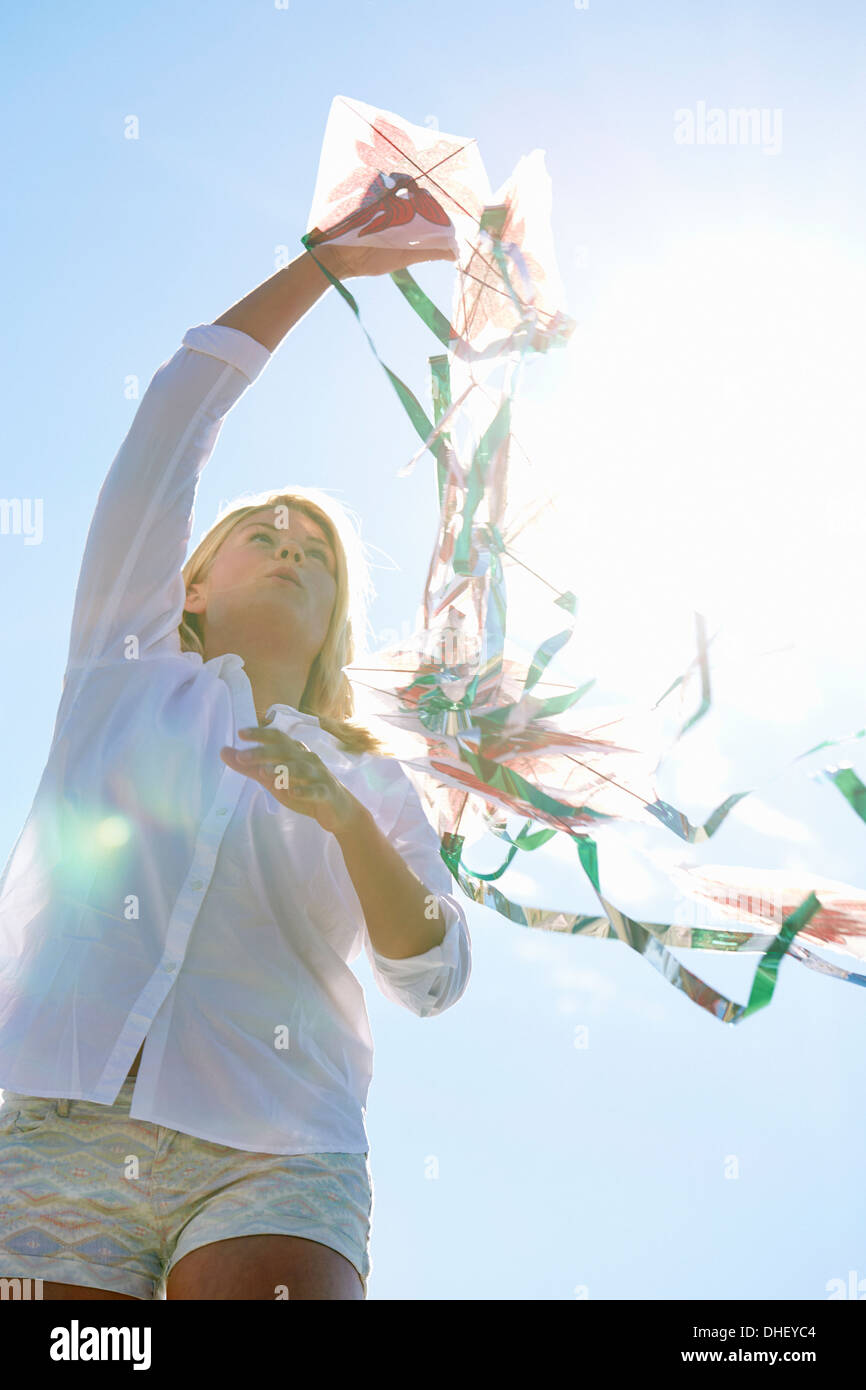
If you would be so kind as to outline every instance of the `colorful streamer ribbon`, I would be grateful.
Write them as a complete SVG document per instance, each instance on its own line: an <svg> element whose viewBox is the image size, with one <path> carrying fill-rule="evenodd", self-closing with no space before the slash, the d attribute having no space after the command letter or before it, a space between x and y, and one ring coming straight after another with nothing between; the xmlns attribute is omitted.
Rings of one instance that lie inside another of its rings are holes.
<svg viewBox="0 0 866 1390"><path fill-rule="evenodd" d="M422 628L407 644L378 654L378 666L348 668L354 684L366 687L378 700L377 714L405 738L401 761L415 771L441 840L441 855L467 897L524 926L618 939L643 956L676 989L721 1022L737 1023L770 1003L785 955L827 975L863 986L866 976L831 965L803 944L826 941L858 953L866 942L866 903L850 890L842 930L822 897L809 890L773 933L693 928L633 920L601 893L593 825L621 820L660 825L691 845L708 841L751 789L732 793L699 825L654 793L653 774L660 761L711 709L709 645L703 615L696 614L696 657L656 701L632 742L629 714L616 716L601 727L622 731L625 743L599 737L598 712L580 711L580 701L594 682L547 695L543 673L574 634L579 600L571 591L552 591L570 623L538 642L528 664L507 652L506 567L525 565L514 547L532 515L515 522L508 489L513 401L525 358L566 343L575 325L560 311L548 222L536 215L548 197L540 151L522 161L502 191L492 198L481 185L480 161L458 137L441 137L435 163L424 162L430 136L393 115L346 103L369 127L372 139L357 142L364 169L347 173L337 188L356 189L356 207L335 201L319 173L318 207L339 206L340 219L313 227L301 240L310 254L335 235L366 236L381 208L387 208L388 245L395 245L394 218L414 235L408 203L394 212L400 178L409 179L418 217L435 222L425 191L460 230L455 296L450 318L437 308L407 270L390 276L402 296L445 352L429 357L433 420L403 380L382 361L350 292L318 262L359 323L423 444L402 474L426 451L435 459L440 527L425 585ZM494 885L520 852L533 853L557 834L571 837L604 916L520 906ZM678 963L668 946L760 953L748 1001L739 1005ZM700 679L700 702L665 749L650 716L697 671ZM463 863L463 819L510 845L501 867L484 875ZM850 768L824 771L866 822L866 788ZM712 882L711 870L680 879L699 898ZM430 653L430 638L451 634L457 654ZM508 813L524 815L527 823L514 838L505 829ZM766 917L743 908L741 917L766 927ZM459 165L457 184L449 181L449 160ZM471 433L468 445L457 437L463 426ZM846 740L819 743L810 753Z"/></svg>

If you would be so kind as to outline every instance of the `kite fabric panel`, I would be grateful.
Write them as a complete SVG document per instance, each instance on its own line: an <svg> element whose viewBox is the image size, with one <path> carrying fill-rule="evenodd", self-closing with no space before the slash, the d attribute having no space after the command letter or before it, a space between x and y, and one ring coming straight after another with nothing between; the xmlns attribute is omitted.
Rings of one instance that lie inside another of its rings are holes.
<svg viewBox="0 0 866 1390"><path fill-rule="evenodd" d="M631 919L602 893L596 829L627 823L660 826L689 846L716 835L732 808L754 789L734 791L699 825L656 794L658 769L685 733L704 717L711 704L709 645L702 615L695 613L695 657L650 707L580 707L595 679L571 687L545 682L544 670L575 633L578 597L538 571L537 542L557 497L538 491L538 481L515 445L512 413L521 370L528 357L566 345L576 325L565 312L551 233L551 189L541 149L521 158L509 179L492 194L476 140L418 126L357 100L337 95L331 106L304 246L313 255L325 244L453 252L454 296L446 317L406 269L390 277L436 341L429 363L432 413L379 356L347 287L321 267L356 316L422 443L399 473L405 476L427 452L435 462L439 509L438 530L412 635L346 668L361 712L406 768L441 841L441 855L468 898L523 926L621 940L639 953L677 989L721 1022L735 1023L769 1004L785 955L823 974L863 986L866 976L832 964L809 948L824 944L857 962L866 959L866 892L826 880L730 866L680 866L663 870L675 889L696 902L720 903L730 926L699 928ZM534 852L556 835L570 844L600 906L594 915L517 903L494 885L517 856ZM677 960L669 947L759 954L748 1001L739 1004L699 979ZM537 622L530 651L510 630L507 596L518 578L536 586ZM464 847L487 833L503 841L503 861L492 873L473 872L464 861ZM824 770L862 820L866 820L866 790L850 768ZM669 696L693 691L700 689L698 705L684 724L671 728ZM866 732L819 744L829 748Z"/></svg>

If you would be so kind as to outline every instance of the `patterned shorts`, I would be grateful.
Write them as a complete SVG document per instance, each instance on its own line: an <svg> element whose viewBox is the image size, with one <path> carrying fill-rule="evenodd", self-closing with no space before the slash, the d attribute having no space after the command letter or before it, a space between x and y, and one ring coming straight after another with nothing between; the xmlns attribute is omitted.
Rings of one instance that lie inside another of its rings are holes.
<svg viewBox="0 0 866 1390"><path fill-rule="evenodd" d="M88 1286L149 1299L165 1298L165 1282L173 1266L188 1252L215 1241L257 1233L302 1236L338 1251L355 1266L365 1294L371 1266L369 1244L373 1191L367 1153L275 1155L233 1149L129 1116L134 1079L126 1079L114 1104L39 1098L7 1091L0 1106L0 1278L38 1279Z"/></svg>

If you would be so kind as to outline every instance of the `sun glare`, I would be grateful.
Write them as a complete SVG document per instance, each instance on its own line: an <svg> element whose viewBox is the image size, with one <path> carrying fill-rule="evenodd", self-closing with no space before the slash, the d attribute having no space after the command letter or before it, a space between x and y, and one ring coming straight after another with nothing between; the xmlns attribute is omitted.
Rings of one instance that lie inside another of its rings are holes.
<svg viewBox="0 0 866 1390"><path fill-rule="evenodd" d="M633 264L599 287L590 316L581 316L555 396L541 399L530 390L518 409L515 425L533 462L560 500L534 560L567 571L581 605L576 644L582 674L589 653L604 663L611 681L634 681L636 671L660 680L694 644L694 609L704 614L709 630L756 654L864 635L859 596L863 572L860 540L866 483L860 459L866 412L860 386L866 273L843 244L758 227L711 238L688 234L661 259ZM538 589L522 614L528 630L538 632Z"/></svg>

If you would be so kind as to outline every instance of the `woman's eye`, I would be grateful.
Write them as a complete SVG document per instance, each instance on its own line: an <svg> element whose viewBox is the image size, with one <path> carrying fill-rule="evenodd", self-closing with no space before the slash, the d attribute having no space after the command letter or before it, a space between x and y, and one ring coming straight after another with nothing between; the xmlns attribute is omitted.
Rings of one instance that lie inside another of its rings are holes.
<svg viewBox="0 0 866 1390"><path fill-rule="evenodd" d="M320 556L322 560L326 563L327 559L326 555L324 551L320 549L313 549L312 553Z"/></svg>
<svg viewBox="0 0 866 1390"><path fill-rule="evenodd" d="M253 539L263 538L270 542L270 536L266 533L254 533Z"/></svg>

